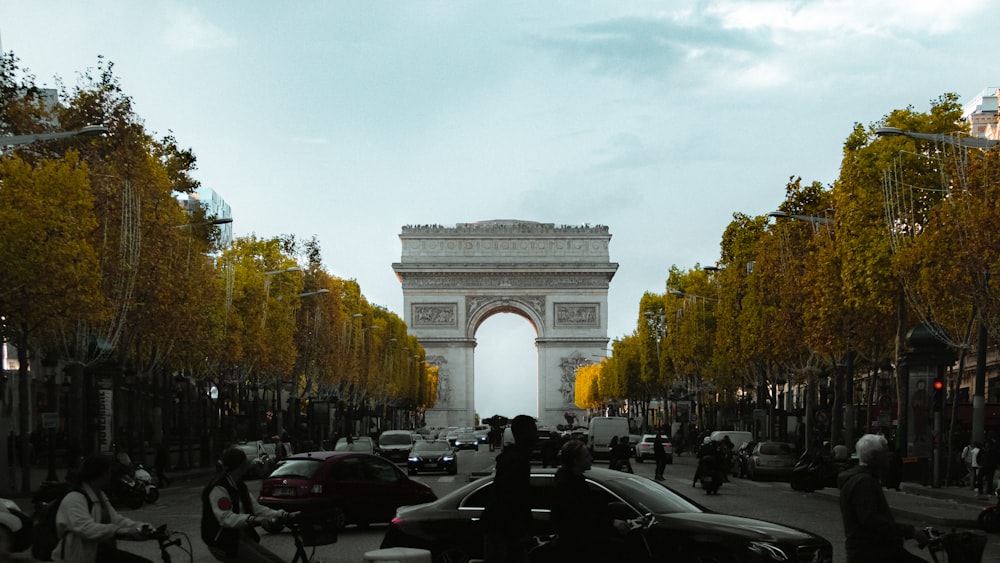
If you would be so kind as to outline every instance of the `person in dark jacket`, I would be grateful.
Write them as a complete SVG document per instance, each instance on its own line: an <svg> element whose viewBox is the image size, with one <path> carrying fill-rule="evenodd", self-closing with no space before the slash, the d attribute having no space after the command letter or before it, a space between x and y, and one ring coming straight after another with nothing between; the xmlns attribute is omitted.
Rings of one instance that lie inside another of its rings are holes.
<svg viewBox="0 0 1000 563"><path fill-rule="evenodd" d="M201 535L213 556L219 561L247 563L284 563L285 560L259 545L259 536L254 529L268 519L279 521L296 517L298 513L287 513L283 510L275 510L258 504L247 488L244 479L251 466L242 450L233 446L224 452L221 459L223 471L207 485L202 493Z"/></svg>
<svg viewBox="0 0 1000 563"><path fill-rule="evenodd" d="M663 475L666 465L666 451L664 441L662 434L658 432L654 439L653 446L654 458L656 466L654 476L654 480L665 480Z"/></svg>
<svg viewBox="0 0 1000 563"><path fill-rule="evenodd" d="M528 563L527 547L532 531L532 521L530 495L531 450L537 439L537 426L534 418L527 415L518 415L511 421L511 430L515 444L506 445L496 459L496 475L492 487L492 495L483 512L482 523L486 531L484 535L484 558L487 563Z"/></svg>
<svg viewBox="0 0 1000 563"><path fill-rule="evenodd" d="M590 469L593 459L587 446L578 440L569 440L561 449L561 464L555 475L555 495L552 512L553 525L558 537L555 561L569 563L607 563L612 561L629 560L629 557L615 556L623 551L620 538L629 532L627 522L613 518L606 499L589 487L583 473Z"/></svg>
<svg viewBox="0 0 1000 563"><path fill-rule="evenodd" d="M696 470L693 480L692 487L696 486L703 474L707 471L715 471L721 468L719 448L717 442L713 441L708 435L703 440L702 445L698 448L697 455L699 461Z"/></svg>
<svg viewBox="0 0 1000 563"><path fill-rule="evenodd" d="M840 490L840 508L846 537L845 544L848 563L921 562L925 560L907 551L903 544L905 539L917 539L919 544L927 541L926 533L915 529L912 525L896 522L887 503L880 481L880 475L887 468L888 444L882 435L866 434L859 439L855 447L859 460L859 465L843 472L837 477Z"/></svg>

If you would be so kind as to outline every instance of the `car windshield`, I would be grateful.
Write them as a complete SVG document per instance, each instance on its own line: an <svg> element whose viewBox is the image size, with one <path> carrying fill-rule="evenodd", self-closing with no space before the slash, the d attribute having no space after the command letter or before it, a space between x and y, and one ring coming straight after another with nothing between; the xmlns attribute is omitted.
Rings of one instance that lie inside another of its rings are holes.
<svg viewBox="0 0 1000 563"><path fill-rule="evenodd" d="M414 447L414 452L443 452L451 450L451 446L445 441L425 441L421 442L417 442Z"/></svg>
<svg viewBox="0 0 1000 563"><path fill-rule="evenodd" d="M786 443L769 442L761 444L760 449L760 454L765 455L792 455L793 453L791 445Z"/></svg>
<svg viewBox="0 0 1000 563"><path fill-rule="evenodd" d="M627 475L608 483L609 488L613 489L629 502L637 504L641 513L652 512L658 514L685 513L699 513L704 511L701 507L674 493L660 484L650 479L631 475Z"/></svg>
<svg viewBox="0 0 1000 563"><path fill-rule="evenodd" d="M316 459L286 459L278 465L276 469L271 473L271 477L293 477L305 479L313 479L320 468L323 464L322 460Z"/></svg>
<svg viewBox="0 0 1000 563"><path fill-rule="evenodd" d="M381 446L398 445L411 445L412 440L409 434L400 434L384 434L378 439Z"/></svg>

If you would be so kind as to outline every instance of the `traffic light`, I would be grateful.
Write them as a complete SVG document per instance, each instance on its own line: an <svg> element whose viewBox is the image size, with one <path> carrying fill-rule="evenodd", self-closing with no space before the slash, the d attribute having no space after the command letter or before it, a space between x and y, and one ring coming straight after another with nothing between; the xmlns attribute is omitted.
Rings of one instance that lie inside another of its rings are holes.
<svg viewBox="0 0 1000 563"><path fill-rule="evenodd" d="M945 391L945 386L942 378L939 376L933 380L932 388L933 392L933 407L934 411L939 412L943 411Z"/></svg>

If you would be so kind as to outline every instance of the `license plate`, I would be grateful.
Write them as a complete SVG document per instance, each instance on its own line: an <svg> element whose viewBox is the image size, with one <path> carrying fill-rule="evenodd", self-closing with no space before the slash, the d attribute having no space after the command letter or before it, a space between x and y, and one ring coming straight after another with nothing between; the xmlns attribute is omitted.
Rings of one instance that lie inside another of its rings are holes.
<svg viewBox="0 0 1000 563"><path fill-rule="evenodd" d="M435 468L437 467L437 463L427 463L426 462L425 467L430 468Z"/></svg>
<svg viewBox="0 0 1000 563"><path fill-rule="evenodd" d="M713 478L709 476L703 477L703 479L704 483L709 483L709 484L713 482Z"/></svg>
<svg viewBox="0 0 1000 563"><path fill-rule="evenodd" d="M295 488L289 487L277 487L273 489L272 496L277 497L291 497L295 496Z"/></svg>

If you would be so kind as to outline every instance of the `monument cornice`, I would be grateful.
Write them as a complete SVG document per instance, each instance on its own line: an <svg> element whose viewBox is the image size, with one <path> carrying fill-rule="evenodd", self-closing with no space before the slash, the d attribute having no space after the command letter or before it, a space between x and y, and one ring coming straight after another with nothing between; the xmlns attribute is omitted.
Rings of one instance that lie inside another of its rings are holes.
<svg viewBox="0 0 1000 563"><path fill-rule="evenodd" d="M582 271L523 271L487 272L472 270L440 271L424 271L420 269L398 269L397 274L404 289L433 288L456 289L555 289L563 288L574 289L607 289L616 270L612 268L602 269L590 268Z"/></svg>
<svg viewBox="0 0 1000 563"><path fill-rule="evenodd" d="M533 236L549 234L563 237L570 236L591 235L602 236L610 238L609 227L602 225L563 225L557 226L553 223L545 223L517 220L491 220L486 221L467 223L459 223L451 227L437 224L415 225L407 225L402 227L401 237L406 236L450 236L458 235L481 236Z"/></svg>

